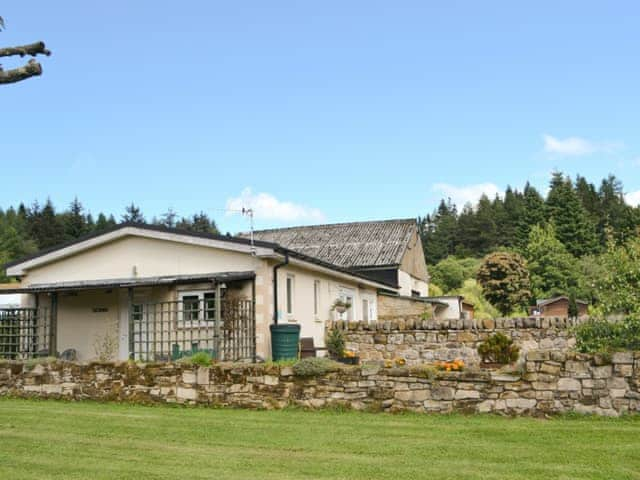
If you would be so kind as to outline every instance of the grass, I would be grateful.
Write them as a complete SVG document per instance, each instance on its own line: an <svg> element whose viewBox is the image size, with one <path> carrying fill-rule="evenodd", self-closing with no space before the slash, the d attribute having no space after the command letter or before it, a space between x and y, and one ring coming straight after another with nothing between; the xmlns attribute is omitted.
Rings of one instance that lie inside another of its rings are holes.
<svg viewBox="0 0 640 480"><path fill-rule="evenodd" d="M0 403L0 478L31 479L247 479L428 479L640 479L640 416L612 419L585 417L561 417L549 420L487 416L432 416L412 414L397 415L331 411L307 412L299 410L263 411L194 408L148 407L131 405L2 399Z"/></svg>

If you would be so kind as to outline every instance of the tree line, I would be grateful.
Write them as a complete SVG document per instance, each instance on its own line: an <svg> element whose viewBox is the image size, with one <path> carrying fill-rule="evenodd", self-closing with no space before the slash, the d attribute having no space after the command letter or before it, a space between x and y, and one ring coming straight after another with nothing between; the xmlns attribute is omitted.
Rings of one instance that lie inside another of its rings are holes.
<svg viewBox="0 0 640 480"><path fill-rule="evenodd" d="M522 192L511 188L491 200L485 195L474 205L465 205L461 211L449 200L442 200L434 213L419 220L424 249L432 278L433 292L462 294L474 302L481 316L524 314L527 306L540 299L561 295L588 300L592 305L592 310L600 314L630 313L640 308L640 302L632 302L636 295L626 295L632 304L625 303L621 290L630 293L640 288L640 274L634 274L638 269L634 262L640 251L640 208L631 206L625 202L622 183L613 174L602 180L598 187L579 176L574 180L560 172L554 172L546 198L528 183Z"/></svg>
<svg viewBox="0 0 640 480"><path fill-rule="evenodd" d="M640 208L628 205L624 199L622 182L612 175L602 180L598 188L580 175L574 181L560 172L554 172L546 199L528 182L522 191L508 187L504 193L491 199L484 194L475 205L467 204L460 209L449 199L443 199L433 213L419 219L424 250L427 262L432 265L451 255L462 257L481 257L500 248L524 248L528 242L530 231L537 225L551 224L555 228L556 236L572 255L579 257L605 251L608 235L613 235L616 240L622 240L635 234L640 222Z"/></svg>
<svg viewBox="0 0 640 480"><path fill-rule="evenodd" d="M65 210L57 211L49 198L43 205L36 201L28 207L21 203L16 207L12 206L4 210L0 207L0 265L36 252L45 249L81 238L87 235L104 231L114 227L120 223L147 223L147 220L139 207L133 203L127 206L118 220L113 214L107 215L101 212L96 216L87 210L76 197ZM163 215L151 219L148 223L198 233L219 233L216 223L204 211L186 217L180 216L170 208ZM4 272L0 270L0 281L5 281Z"/></svg>

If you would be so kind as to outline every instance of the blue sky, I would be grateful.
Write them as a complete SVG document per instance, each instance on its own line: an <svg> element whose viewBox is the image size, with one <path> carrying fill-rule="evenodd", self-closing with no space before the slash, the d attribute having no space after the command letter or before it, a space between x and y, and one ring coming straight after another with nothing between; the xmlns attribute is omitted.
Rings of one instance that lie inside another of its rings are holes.
<svg viewBox="0 0 640 480"><path fill-rule="evenodd" d="M640 202L640 148L638 133L640 105L637 20L640 10L638 2L468 2L382 1L265 2L59 1L11 2L0 7L7 27L0 35L0 46L44 40L54 55L43 59L44 76L0 89L0 207L49 197L61 208L77 195L89 210L119 213L133 200L151 217L171 207L182 215L205 209L225 231L246 229L246 221L223 210L244 205L255 207L257 227L414 216L429 212L441 196L450 195L459 203L510 185L521 187L527 180L544 189L554 168L597 181L610 172L622 178L631 201ZM20 62L3 60L6 69Z"/></svg>

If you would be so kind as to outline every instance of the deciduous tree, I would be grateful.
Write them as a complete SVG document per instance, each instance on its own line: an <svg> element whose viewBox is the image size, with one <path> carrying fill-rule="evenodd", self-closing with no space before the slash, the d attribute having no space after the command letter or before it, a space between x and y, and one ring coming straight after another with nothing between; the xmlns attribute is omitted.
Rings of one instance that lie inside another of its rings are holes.
<svg viewBox="0 0 640 480"><path fill-rule="evenodd" d="M477 275L478 282L481 286L484 295L504 316L517 309L526 307L531 297L529 272L528 272L525 259L517 253L503 251L489 254L484 258Z"/></svg>
<svg viewBox="0 0 640 480"><path fill-rule="evenodd" d="M19 82L34 76L38 76L42 74L42 65L32 58L24 65L16 68L4 70L0 64L0 84L7 84ZM34 43L18 46L0 48L0 57L9 57L16 56L23 57L28 56L35 57L39 55L49 56L51 53L46 47L44 42L39 41ZM5 28L4 19L0 16L0 32Z"/></svg>

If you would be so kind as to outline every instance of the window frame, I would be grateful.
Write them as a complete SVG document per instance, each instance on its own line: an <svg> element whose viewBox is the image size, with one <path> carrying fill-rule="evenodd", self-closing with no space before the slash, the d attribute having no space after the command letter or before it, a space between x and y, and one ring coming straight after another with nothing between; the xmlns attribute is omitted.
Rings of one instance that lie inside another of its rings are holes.
<svg viewBox="0 0 640 480"><path fill-rule="evenodd" d="M178 328L189 328L210 327L216 318L216 309L218 306L215 290L192 290L188 291L178 291L178 303L180 307L178 311ZM187 297L197 297L197 309L186 311L184 299ZM207 302L211 300L213 295L214 308L207 308ZM190 316L190 318L184 318L187 311L190 315L195 312L197 317ZM209 317L210 312L213 316Z"/></svg>
<svg viewBox="0 0 640 480"><path fill-rule="evenodd" d="M292 320L295 314L295 275L287 273L285 280L285 312L288 319Z"/></svg>
<svg viewBox="0 0 640 480"><path fill-rule="evenodd" d="M319 318L320 313L321 295L321 281L319 280L314 280L314 316L317 321Z"/></svg>
<svg viewBox="0 0 640 480"><path fill-rule="evenodd" d="M344 313L340 314L338 312L338 319L343 320L350 321L354 321L357 312L356 305L356 298L358 298L357 289L351 287L341 286L339 290L339 299L346 302L350 299L351 306Z"/></svg>
<svg viewBox="0 0 640 480"><path fill-rule="evenodd" d="M363 296L361 299L362 303L362 321L365 322L369 323L371 321L370 318L370 299L366 297Z"/></svg>

